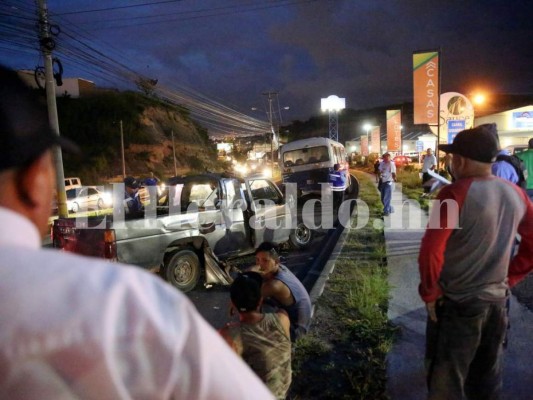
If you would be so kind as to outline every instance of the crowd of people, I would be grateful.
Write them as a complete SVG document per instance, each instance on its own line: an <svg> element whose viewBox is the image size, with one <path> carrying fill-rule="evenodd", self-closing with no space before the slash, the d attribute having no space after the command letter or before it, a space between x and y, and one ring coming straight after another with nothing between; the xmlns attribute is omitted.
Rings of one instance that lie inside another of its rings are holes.
<svg viewBox="0 0 533 400"><path fill-rule="evenodd" d="M266 242L256 248L256 265L239 274L230 287L230 300L239 317L217 332L204 321L187 297L153 275L138 268L42 248L40 239L46 231L55 182L54 150L60 145L65 151L76 151L75 145L49 130L47 110L14 72L0 66L0 142L5 152L0 161L0 177L4 185L0 195L0 300L0 398L19 399L63 398L187 398L194 399L285 398L292 380L291 359L294 342L309 331L312 309L308 292L295 275L283 264L275 244ZM450 170L456 182L443 188L436 197L440 203L431 214L419 253L420 295L427 309L426 359L429 399L498 398L502 385L502 348L508 325L507 304L509 289L533 270L533 144L519 156L525 166L526 191L519 186L507 164L493 164L500 150L496 125L488 124L460 132L450 144L439 147L450 156ZM397 169L387 153L376 167L385 216L393 212L391 197ZM139 182L133 177L126 177L124 201L129 212L137 212L141 206L138 196ZM436 169L436 158L428 148L422 173Z"/></svg>

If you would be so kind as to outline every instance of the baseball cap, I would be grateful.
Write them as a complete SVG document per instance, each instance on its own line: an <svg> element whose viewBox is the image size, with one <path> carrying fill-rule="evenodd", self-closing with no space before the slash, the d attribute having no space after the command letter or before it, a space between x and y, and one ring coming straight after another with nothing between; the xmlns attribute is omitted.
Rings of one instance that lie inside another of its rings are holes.
<svg viewBox="0 0 533 400"><path fill-rule="evenodd" d="M492 123L488 124L484 124L474 128L460 131L454 139L452 144L440 145L438 149L447 153L458 154L462 156L479 162L490 163L495 161L499 148L496 124Z"/></svg>
<svg viewBox="0 0 533 400"><path fill-rule="evenodd" d="M0 65L0 147L3 151L0 160L0 171L26 165L38 157L51 147L57 145L69 152L78 153L79 149L73 142L54 133L49 126L48 112L44 103L40 102L34 90L25 85L16 72Z"/></svg>
<svg viewBox="0 0 533 400"><path fill-rule="evenodd" d="M129 176L125 178L124 179L124 183L126 187L129 187L135 189L139 188L139 181L133 177Z"/></svg>

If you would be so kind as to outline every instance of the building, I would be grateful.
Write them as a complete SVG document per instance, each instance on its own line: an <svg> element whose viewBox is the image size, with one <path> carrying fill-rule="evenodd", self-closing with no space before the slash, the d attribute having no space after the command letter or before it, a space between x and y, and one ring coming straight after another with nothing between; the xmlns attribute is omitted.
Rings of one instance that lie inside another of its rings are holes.
<svg viewBox="0 0 533 400"><path fill-rule="evenodd" d="M512 109L480 117L474 118L474 126L478 126L487 123L496 123L498 129L500 140L500 144L502 148L515 145L527 145L530 138L533 138L533 105L528 105L526 106Z"/></svg>
<svg viewBox="0 0 533 400"><path fill-rule="evenodd" d="M68 97L75 98L84 97L93 93L97 90L96 85L91 81L80 78L64 78L61 86L56 86L56 97ZM38 86L34 71L26 70L19 70L18 74L23 81L29 86L36 89L40 87L44 87L44 80L40 80Z"/></svg>

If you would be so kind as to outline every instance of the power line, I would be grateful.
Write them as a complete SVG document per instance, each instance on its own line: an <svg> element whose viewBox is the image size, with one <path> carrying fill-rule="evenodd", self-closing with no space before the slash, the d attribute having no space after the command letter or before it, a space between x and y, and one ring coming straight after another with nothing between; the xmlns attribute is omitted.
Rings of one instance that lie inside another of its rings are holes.
<svg viewBox="0 0 533 400"><path fill-rule="evenodd" d="M143 3L123 6L119 6L104 8L88 10L75 11L60 13L52 14L58 16L73 15L77 14L90 13L106 11L111 11L115 10L133 8L149 6L168 3L175 3L183 0L164 0L148 3Z"/></svg>

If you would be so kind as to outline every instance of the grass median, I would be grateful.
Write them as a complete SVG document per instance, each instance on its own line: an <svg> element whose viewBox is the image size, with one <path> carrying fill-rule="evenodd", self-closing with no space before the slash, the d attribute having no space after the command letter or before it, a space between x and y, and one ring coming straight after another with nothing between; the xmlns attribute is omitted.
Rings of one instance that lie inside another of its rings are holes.
<svg viewBox="0 0 533 400"><path fill-rule="evenodd" d="M310 333L298 341L293 359L293 382L288 399L386 399L386 355L391 348L397 331L388 321L387 312L389 293L384 236L380 214L382 207L372 179L363 173L355 172L360 184L360 199L368 205L368 210L359 209L359 213L367 213L369 223L364 227L347 231L344 245L322 294L317 303ZM356 225L357 214L352 219L352 226Z"/></svg>

